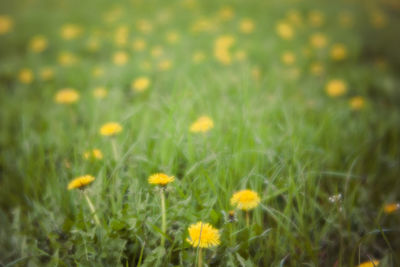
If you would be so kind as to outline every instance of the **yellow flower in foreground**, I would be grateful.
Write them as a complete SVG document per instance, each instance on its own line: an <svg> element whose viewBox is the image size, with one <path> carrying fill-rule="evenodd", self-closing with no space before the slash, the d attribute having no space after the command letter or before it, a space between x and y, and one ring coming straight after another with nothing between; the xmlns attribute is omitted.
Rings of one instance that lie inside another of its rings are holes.
<svg viewBox="0 0 400 267"><path fill-rule="evenodd" d="M342 95L346 93L347 91L347 85L344 81L337 79L333 79L335 80L330 80L327 84L325 88L327 94L332 97L337 97Z"/></svg>
<svg viewBox="0 0 400 267"><path fill-rule="evenodd" d="M112 136L117 134L121 132L122 130L122 126L118 123L114 122L110 122L103 125L102 126L100 130L100 134L104 136Z"/></svg>
<svg viewBox="0 0 400 267"><path fill-rule="evenodd" d="M30 40L29 45L29 49L36 53L38 53L42 52L46 49L48 45L48 41L47 40L44 36L38 35L39 36L35 36Z"/></svg>
<svg viewBox="0 0 400 267"><path fill-rule="evenodd" d="M332 48L331 49L330 54L332 59L337 61L344 60L347 56L347 51L346 47L342 44L338 43L340 44L334 44Z"/></svg>
<svg viewBox="0 0 400 267"><path fill-rule="evenodd" d="M72 180L68 185L68 190L77 189L82 189L94 181L95 179L93 176L89 175L84 175L79 177L78 177Z"/></svg>
<svg viewBox="0 0 400 267"><path fill-rule="evenodd" d="M213 128L214 126L213 120L209 117L205 116L203 116L199 118L190 126L190 131L195 133L202 132L206 132Z"/></svg>
<svg viewBox="0 0 400 267"><path fill-rule="evenodd" d="M93 90L93 96L98 99L102 99L106 97L108 93L106 89L102 87L98 87Z"/></svg>
<svg viewBox="0 0 400 267"><path fill-rule="evenodd" d="M72 24L66 24L62 26L61 30L61 34L62 38L66 40L70 40L75 39L80 36L82 32L82 28L78 25Z"/></svg>
<svg viewBox="0 0 400 267"><path fill-rule="evenodd" d="M115 53L114 52L113 59L114 64L121 66L126 64L128 60L128 54L126 52L122 51L119 51Z"/></svg>
<svg viewBox="0 0 400 267"><path fill-rule="evenodd" d="M310 42L313 47L318 48L322 48L326 46L327 44L327 39L325 35L321 33L314 33L310 38Z"/></svg>
<svg viewBox="0 0 400 267"><path fill-rule="evenodd" d="M32 70L31 70L27 68L23 68L25 69L21 69L18 75L18 78L20 82L25 84L29 84L33 81L34 77Z"/></svg>
<svg viewBox="0 0 400 267"><path fill-rule="evenodd" d="M247 211L253 209L258 206L259 202L260 204L260 199L257 192L250 190L245 189L235 193L232 197L230 201L231 205L235 206L240 209Z"/></svg>
<svg viewBox="0 0 400 267"><path fill-rule="evenodd" d="M208 223L205 223L200 221L195 224L190 225L188 229L189 235L190 238L186 239L193 247L207 248L219 245L220 243L220 234L218 230Z"/></svg>
<svg viewBox="0 0 400 267"><path fill-rule="evenodd" d="M362 109L365 105L365 101L363 97L359 96L356 96L350 99L350 105L353 110L358 110Z"/></svg>
<svg viewBox="0 0 400 267"><path fill-rule="evenodd" d="M374 261L370 261L364 262L357 266L360 267L377 267L379 264L379 260L372 260Z"/></svg>
<svg viewBox="0 0 400 267"><path fill-rule="evenodd" d="M61 90L56 94L55 98L55 102L62 104L70 104L74 103L79 100L79 93L75 90L70 88L66 88Z"/></svg>
<svg viewBox="0 0 400 267"><path fill-rule="evenodd" d="M54 75L54 70L52 68L48 67L43 67L45 68L41 69L40 74L41 79L46 81L52 79Z"/></svg>
<svg viewBox="0 0 400 267"><path fill-rule="evenodd" d="M281 59L284 64L288 65L292 65L296 60L296 59L295 55L291 52L286 52L282 55Z"/></svg>
<svg viewBox="0 0 400 267"><path fill-rule="evenodd" d="M13 27L14 22L13 21L11 17L7 15L0 15L0 35L6 34L6 33L10 32Z"/></svg>
<svg viewBox="0 0 400 267"><path fill-rule="evenodd" d="M279 36L283 39L288 40L292 39L294 35L294 32L290 24L284 22L280 22L276 27L276 31Z"/></svg>
<svg viewBox="0 0 400 267"><path fill-rule="evenodd" d="M98 149L92 149L94 150L85 151L84 155L83 155L85 159L99 159L99 160L103 158L103 156L102 152Z"/></svg>
<svg viewBox="0 0 400 267"><path fill-rule="evenodd" d="M389 203L391 204L386 204L384 207L384 211L387 215L388 214L392 213L400 209L400 203Z"/></svg>
<svg viewBox="0 0 400 267"><path fill-rule="evenodd" d="M140 92L144 91L148 88L150 84L150 80L146 77L139 77L132 82L131 86L134 91Z"/></svg>
<svg viewBox="0 0 400 267"><path fill-rule="evenodd" d="M247 18L242 20L241 21L239 27L240 31L243 33L248 34L253 32L255 27L254 23L252 19Z"/></svg>
<svg viewBox="0 0 400 267"><path fill-rule="evenodd" d="M168 176L167 174L161 173L157 173L152 175L148 178L148 183L151 184L164 186L174 181L175 178L172 176Z"/></svg>

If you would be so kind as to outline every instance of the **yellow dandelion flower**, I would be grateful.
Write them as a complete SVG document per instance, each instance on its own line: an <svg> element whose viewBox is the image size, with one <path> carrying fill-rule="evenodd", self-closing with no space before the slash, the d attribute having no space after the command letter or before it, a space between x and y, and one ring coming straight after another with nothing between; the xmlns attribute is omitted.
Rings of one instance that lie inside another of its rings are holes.
<svg viewBox="0 0 400 267"><path fill-rule="evenodd" d="M165 186L170 183L174 181L175 178L172 176L168 176L167 174L161 173L157 173L152 175L148 178L148 183L151 184L163 186Z"/></svg>
<svg viewBox="0 0 400 267"><path fill-rule="evenodd" d="M314 75L319 76L324 72L324 68L322 64L319 62L313 62L310 66L310 72Z"/></svg>
<svg viewBox="0 0 400 267"><path fill-rule="evenodd" d="M197 51L195 52L194 52L192 57L192 61L197 64L202 62L203 60L204 62L205 57L205 53L201 51Z"/></svg>
<svg viewBox="0 0 400 267"><path fill-rule="evenodd" d="M392 213L400 209L400 203L389 203L391 204L386 204L384 207L384 211L387 215L388 214Z"/></svg>
<svg viewBox="0 0 400 267"><path fill-rule="evenodd" d="M257 192L250 190L245 189L235 193L232 197L230 201L231 205L235 206L240 209L247 211L253 209L258 206L260 202L260 198Z"/></svg>
<svg viewBox="0 0 400 267"><path fill-rule="evenodd" d="M121 132L122 131L122 127L119 123L113 122L109 122L105 124L100 128L100 134L104 136L113 136Z"/></svg>
<svg viewBox="0 0 400 267"><path fill-rule="evenodd" d="M146 44L147 45L145 40L141 39L137 39L133 41L132 48L136 51L142 51L146 48Z"/></svg>
<svg viewBox="0 0 400 267"><path fill-rule="evenodd" d="M346 93L347 91L347 85L344 81L337 79L333 79L335 80L330 80L326 85L325 90L328 95L332 97L337 97L342 95Z"/></svg>
<svg viewBox="0 0 400 267"><path fill-rule="evenodd" d="M283 39L286 40L291 40L294 36L294 32L292 27L290 24L283 22L281 22L277 24L276 29L277 34Z"/></svg>
<svg viewBox="0 0 400 267"><path fill-rule="evenodd" d="M314 10L309 13L309 18L308 16L309 21L312 26L317 27L322 26L325 20L325 16L324 15L321 11L317 10Z"/></svg>
<svg viewBox="0 0 400 267"><path fill-rule="evenodd" d="M14 23L13 19L10 16L6 15L0 15L0 35L3 35L8 33L12 30Z"/></svg>
<svg viewBox="0 0 400 267"><path fill-rule="evenodd" d="M141 32L146 34L150 33L153 29L153 25L148 21L143 19L141 20L139 20L136 24L137 29Z"/></svg>
<svg viewBox="0 0 400 267"><path fill-rule="evenodd" d="M18 78L21 83L28 84L32 83L32 82L34 79L34 75L31 69L25 68L23 69L21 69L18 75Z"/></svg>
<svg viewBox="0 0 400 267"><path fill-rule="evenodd" d="M281 60L284 64L289 65L293 65L294 62L295 64L296 58L294 54L294 53L288 51L286 52L282 55Z"/></svg>
<svg viewBox="0 0 400 267"><path fill-rule="evenodd" d="M364 108L365 104L365 99L361 96L356 96L350 99L350 107L354 110L359 110L363 108Z"/></svg>
<svg viewBox="0 0 400 267"><path fill-rule="evenodd" d="M46 48L47 48L48 44L47 38L41 35L37 35L39 36L35 36L30 40L29 45L29 49L34 52L37 53L43 52Z"/></svg>
<svg viewBox="0 0 400 267"><path fill-rule="evenodd" d="M347 49L345 45L338 43L339 44L334 44L331 49L330 54L332 59L336 61L340 61L345 59L347 56Z"/></svg>
<svg viewBox="0 0 400 267"><path fill-rule="evenodd" d="M83 30L82 29L79 25L73 24L66 24L62 26L61 31L61 37L65 40L72 40L77 38L81 35Z"/></svg>
<svg viewBox="0 0 400 267"><path fill-rule="evenodd" d="M126 52L122 51L117 51L119 52L114 53L113 58L113 63L116 65L120 66L125 65L128 61L128 54Z"/></svg>
<svg viewBox="0 0 400 267"><path fill-rule="evenodd" d="M150 80L146 77L139 77L132 82L131 86L133 90L137 92L141 92L147 90L150 85Z"/></svg>
<svg viewBox="0 0 400 267"><path fill-rule="evenodd" d="M93 89L93 96L98 99L102 99L106 97L108 93L108 91L103 87L95 87L97 88Z"/></svg>
<svg viewBox="0 0 400 267"><path fill-rule="evenodd" d="M72 180L68 185L68 190L77 189L82 189L84 188L95 180L95 177L94 177L90 175L85 175L78 177Z"/></svg>
<svg viewBox="0 0 400 267"><path fill-rule="evenodd" d="M322 48L326 46L328 41L327 42L327 38L324 34L320 33L314 33L310 38L310 42L313 47L318 48Z"/></svg>
<svg viewBox="0 0 400 267"><path fill-rule="evenodd" d="M168 59L164 60L163 60L159 62L158 67L159 70L164 71L171 69L172 65L172 64L171 60L166 60Z"/></svg>
<svg viewBox="0 0 400 267"><path fill-rule="evenodd" d="M66 88L57 92L57 93L55 96L55 102L61 104L71 104L77 102L79 99L79 93L75 90L70 88Z"/></svg>
<svg viewBox="0 0 400 267"><path fill-rule="evenodd" d="M253 32L255 28L255 25L253 20L248 18L246 18L240 21L240 23L239 28L242 33L249 34Z"/></svg>
<svg viewBox="0 0 400 267"><path fill-rule="evenodd" d="M88 160L91 159L96 159L100 160L104 157L103 156L102 152L98 149L91 149L93 150L85 151L83 157Z"/></svg>
<svg viewBox="0 0 400 267"><path fill-rule="evenodd" d="M115 43L119 46L124 46L127 44L129 35L129 30L127 26L122 26L118 27L115 33L115 35L114 39Z"/></svg>
<svg viewBox="0 0 400 267"><path fill-rule="evenodd" d="M364 262L357 266L360 267L375 267L379 266L379 260L372 260L374 261L370 261Z"/></svg>
<svg viewBox="0 0 400 267"><path fill-rule="evenodd" d="M78 59L73 53L66 51L62 51L64 52L59 53L58 57L58 61L60 65L65 66L70 66L76 63Z"/></svg>
<svg viewBox="0 0 400 267"><path fill-rule="evenodd" d="M229 35L224 35L219 37L215 40L214 47L214 55L217 60L221 63L227 65L231 63L232 59L231 54L229 50L231 47L235 42L235 38Z"/></svg>
<svg viewBox="0 0 400 267"><path fill-rule="evenodd" d="M219 230L214 228L213 226L208 223L205 223L200 221L195 224L190 225L188 229L189 234L189 238L185 240L189 243L194 247L207 248L218 246L220 243L220 235Z"/></svg>
<svg viewBox="0 0 400 267"><path fill-rule="evenodd" d="M231 20L234 16L234 11L231 7L227 6L228 7L223 7L218 13L219 18L220 18L225 21Z"/></svg>
<svg viewBox="0 0 400 267"><path fill-rule="evenodd" d="M214 127L214 123L212 119L210 117L206 116L202 116L196 120L190 127L190 132L196 133L201 132L205 133Z"/></svg>
<svg viewBox="0 0 400 267"><path fill-rule="evenodd" d="M54 70L52 68L48 67L45 67L41 69L40 74L41 79L45 81L52 79L54 76Z"/></svg>

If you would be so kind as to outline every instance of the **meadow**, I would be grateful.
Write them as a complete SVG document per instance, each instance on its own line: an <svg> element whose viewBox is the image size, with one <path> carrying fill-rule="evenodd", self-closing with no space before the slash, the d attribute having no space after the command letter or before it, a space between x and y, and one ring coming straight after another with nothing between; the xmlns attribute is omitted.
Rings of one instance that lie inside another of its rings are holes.
<svg viewBox="0 0 400 267"><path fill-rule="evenodd" d="M364 266L400 266L400 3L394 0L323 0L225 0L117 1L17 0L0 2L0 266Z"/></svg>

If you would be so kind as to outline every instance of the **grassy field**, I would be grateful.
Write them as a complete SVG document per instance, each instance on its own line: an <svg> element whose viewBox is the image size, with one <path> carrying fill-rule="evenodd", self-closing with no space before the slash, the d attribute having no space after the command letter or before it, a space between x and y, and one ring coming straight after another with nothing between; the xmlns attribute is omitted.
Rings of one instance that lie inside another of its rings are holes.
<svg viewBox="0 0 400 267"><path fill-rule="evenodd" d="M400 4L396 1L308 1L304 0L238 1L185 0L179 1L57 1L1 1L0 11L0 266L356 266L369 261L370 266L400 266L400 54ZM202 248L188 231L189 226L200 221L212 225L218 232L200 232L200 239L216 236L209 248ZM234 193L247 188L257 193L253 209L247 211L230 201ZM83 175L91 175L96 179L84 187L68 190L69 182ZM150 184L148 178L157 172L175 177L165 186ZM102 127L110 121L117 124L115 129Z"/></svg>

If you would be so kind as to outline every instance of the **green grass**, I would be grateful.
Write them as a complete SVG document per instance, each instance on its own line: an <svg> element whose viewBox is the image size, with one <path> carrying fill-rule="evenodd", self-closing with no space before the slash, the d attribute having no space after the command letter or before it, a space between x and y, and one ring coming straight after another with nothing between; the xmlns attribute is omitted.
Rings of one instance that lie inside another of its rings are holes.
<svg viewBox="0 0 400 267"><path fill-rule="evenodd" d="M204 263L210 266L336 266L353 266L370 259L380 259L382 266L398 266L400 262L400 213L385 214L382 209L385 204L399 201L400 143L399 43L399 10L389 4L378 5L372 1L196 1L193 8L185 7L185 1L39 1L1 2L0 11L14 18L14 30L0 37L0 173L0 266L195 266L197 251L186 242L188 225L200 221L208 222L221 231L221 245L203 252ZM237 222L229 223L227 219L232 193L245 188L252 189L260 195L261 203L251 214L251 227L246 227L244 213L237 210ZM247 59L226 66L214 59L213 42L222 35L232 35L236 40L230 51L246 51ZM168 232L162 234L159 191L146 180L154 172L164 172L177 178L166 190ZM97 178L87 189L102 223L96 226L82 192L66 190L70 180L83 174L91 174ZM303 21L302 26L296 26L293 40L282 40L276 33L277 22L285 20L290 9L298 11ZM116 136L118 159L114 157L110 138L99 135L100 126L109 121L119 122L123 127L122 133ZM54 102L56 91L67 87L75 88L80 94L79 102L71 105L61 105ZM326 82L337 77L348 84L347 94L332 99L324 91ZM189 126L202 114L213 118L214 128L204 134L190 133ZM60 27L66 23L76 23L85 30L77 40L65 41L60 36ZM26 49L28 41L37 33L46 36L50 46L38 55ZM329 55L330 47L337 42L347 45L348 57L341 62L333 62ZM131 81L140 76L147 76L152 81L149 89L141 93L133 92L130 87ZM60 51L72 51L79 59L77 64L62 67L57 60ZM316 49L309 45L309 36L320 31L329 39L325 48ZM114 40L116 28L123 25L129 28L128 45L119 47ZM247 16L255 22L255 31L247 35L238 31L238 22ZM308 23L308 14L313 10L322 11L326 22L317 28ZM18 71L25 67L32 69L36 78L31 84L23 84L18 79ZM190 27L200 19L212 20L211 31L194 33ZM234 17L225 23L214 20L223 6L233 7ZM122 50L130 54L126 66L115 66L112 61L113 53ZM387 20L383 28L375 28L369 18L379 8ZM84 151L99 148L105 157L101 160L88 161L83 158ZM154 25L151 34L140 33L135 25L139 19L146 19ZM366 102L364 109L352 110L348 101L354 96L362 96ZM337 21L343 11L351 12L353 27L342 27ZM104 21L104 14L120 6L121 16L110 24ZM296 54L296 63L285 67L280 58L286 50ZM133 51L131 43L136 38L143 38L148 43L144 52ZM53 79L44 82L39 75L40 69L51 66L55 73ZM97 52L89 52L86 45L91 36L97 36L101 46ZM105 99L94 99L92 89L103 85L109 92ZM325 72L318 76L309 73L312 62L321 62ZM180 37L178 44L169 44L165 37L169 31L176 31ZM198 64L193 63L192 54L199 49L205 53L205 60ZM172 68L161 72L156 65L164 58L171 60ZM152 57L151 49L160 45L165 53L159 58ZM92 69L101 66L105 71L103 76L93 77ZM329 196L342 194L340 203L330 203ZM152 68L148 71L142 68L142 62L149 62ZM258 80L252 74L256 66L261 72ZM166 240L165 248L159 245L163 234ZM378 59L386 63L383 67L375 63ZM159 20L168 13L167 21Z"/></svg>

